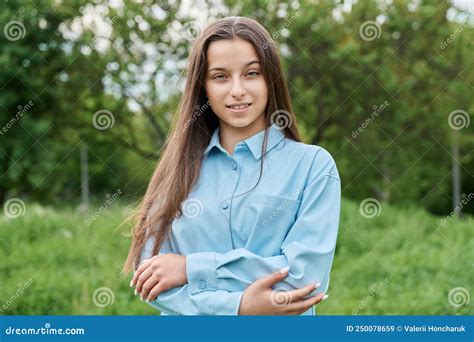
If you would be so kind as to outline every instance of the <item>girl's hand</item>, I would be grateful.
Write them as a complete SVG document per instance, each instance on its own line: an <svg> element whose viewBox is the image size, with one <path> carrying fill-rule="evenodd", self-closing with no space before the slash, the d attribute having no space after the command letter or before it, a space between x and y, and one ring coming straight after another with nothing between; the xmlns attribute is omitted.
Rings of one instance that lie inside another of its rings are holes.
<svg viewBox="0 0 474 342"><path fill-rule="evenodd" d="M239 315L297 315L303 313L309 309L314 305L329 297L323 293L318 294L308 298L304 298L317 288L320 284L313 284L291 291L273 291L272 286L285 278L288 274L288 270L284 268L281 272L279 271L273 273L268 276L260 278L247 288L244 293L241 302L239 310Z"/></svg>
<svg viewBox="0 0 474 342"><path fill-rule="evenodd" d="M142 300L153 301L161 293L175 287L178 287L187 283L186 268L186 257L178 254L160 254L144 261L139 267L135 273L135 274L129 286L136 286L135 293L140 293L140 295Z"/></svg>

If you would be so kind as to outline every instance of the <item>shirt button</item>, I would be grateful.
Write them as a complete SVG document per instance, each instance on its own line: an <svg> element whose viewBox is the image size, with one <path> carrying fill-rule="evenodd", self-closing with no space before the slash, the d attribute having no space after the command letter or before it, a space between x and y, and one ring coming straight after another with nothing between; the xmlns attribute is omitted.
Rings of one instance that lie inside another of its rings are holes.
<svg viewBox="0 0 474 342"><path fill-rule="evenodd" d="M238 166L237 163L234 162L232 166L233 170L237 170Z"/></svg>
<svg viewBox="0 0 474 342"><path fill-rule="evenodd" d="M205 289L207 287L207 283L205 281L201 281L199 286L201 290L202 289Z"/></svg>
<svg viewBox="0 0 474 342"><path fill-rule="evenodd" d="M221 208L225 210L226 209L230 206L229 205L227 202L224 202L221 206Z"/></svg>

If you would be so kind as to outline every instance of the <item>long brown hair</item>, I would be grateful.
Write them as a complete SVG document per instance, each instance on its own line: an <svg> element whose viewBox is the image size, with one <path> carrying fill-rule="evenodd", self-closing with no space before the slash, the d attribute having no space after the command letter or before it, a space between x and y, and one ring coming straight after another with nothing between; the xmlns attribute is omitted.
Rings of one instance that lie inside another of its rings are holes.
<svg viewBox="0 0 474 342"><path fill-rule="evenodd" d="M275 114L282 113L287 116L284 120L291 123L281 129L285 137L297 141L301 141L297 128L285 79L277 50L268 32L255 20L243 17L228 17L216 21L204 29L195 40L188 60L186 84L162 154L137 213L132 231L132 240L127 259L122 272L126 273L138 265L141 252L148 237L154 236L153 256L157 253L170 232L172 220L183 215L181 205L192 189L199 175L204 151L209 144L212 133L219 125L219 120L209 105L204 85L207 68L207 50L211 42L221 40L230 40L236 37L250 42L254 47L260 60L262 70L268 89L268 100L265 112L266 128L275 123ZM265 130L262 152L266 151L268 130ZM263 157L261 158L260 177L263 169Z"/></svg>

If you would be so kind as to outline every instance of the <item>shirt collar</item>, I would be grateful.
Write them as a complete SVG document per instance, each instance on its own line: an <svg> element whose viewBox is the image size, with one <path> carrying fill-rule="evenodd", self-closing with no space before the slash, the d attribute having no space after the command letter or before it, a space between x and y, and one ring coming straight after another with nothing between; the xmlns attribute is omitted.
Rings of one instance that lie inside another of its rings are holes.
<svg viewBox="0 0 474 342"><path fill-rule="evenodd" d="M266 130L262 130L254 135L236 144L236 146L243 142L247 145L254 157L258 160L262 157L262 147L265 131ZM283 132L274 125L267 128L268 132L268 138L266 151L267 153L275 147L279 142L285 138ZM219 148L223 152L227 152L220 143L219 138L219 128L220 127L216 128L211 137L210 142L205 151L204 150L204 155L206 155L215 147Z"/></svg>

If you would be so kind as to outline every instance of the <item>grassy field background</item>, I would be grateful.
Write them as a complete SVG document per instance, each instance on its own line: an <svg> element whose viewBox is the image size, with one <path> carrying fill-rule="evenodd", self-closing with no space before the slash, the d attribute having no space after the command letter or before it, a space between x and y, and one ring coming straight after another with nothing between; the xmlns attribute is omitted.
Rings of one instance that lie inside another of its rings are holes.
<svg viewBox="0 0 474 342"><path fill-rule="evenodd" d="M441 217L434 217L421 210L393 208L383 204L379 217L365 218L359 213L359 203L344 200L336 256L334 261L329 292L329 300L318 306L319 314L330 315L342 314L439 315L473 315L474 311L471 297L474 281L474 244L473 235L474 221L471 217L462 220L450 219L444 227ZM128 226L119 226L128 208L118 200L97 216L96 207L82 214L73 209L55 209L27 204L24 215L17 218L0 217L0 310L2 314L29 315L61 314L94 315L110 314L128 315L159 314L155 310L135 297L129 287L130 278L121 277L120 272L128 247Z"/></svg>

